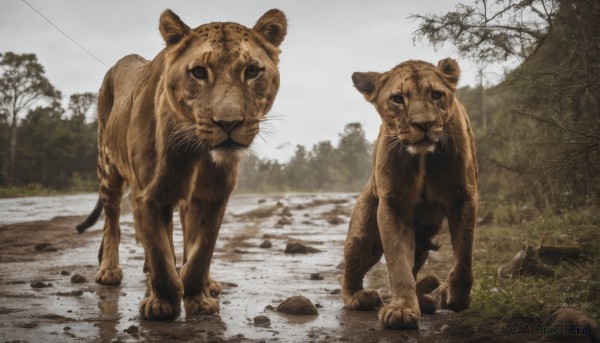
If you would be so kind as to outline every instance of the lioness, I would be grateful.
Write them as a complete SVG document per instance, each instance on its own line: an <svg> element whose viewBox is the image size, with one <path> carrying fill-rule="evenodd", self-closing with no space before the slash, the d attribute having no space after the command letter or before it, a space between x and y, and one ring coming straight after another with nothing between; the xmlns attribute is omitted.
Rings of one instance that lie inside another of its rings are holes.
<svg viewBox="0 0 600 343"><path fill-rule="evenodd" d="M379 318L384 326L396 329L417 329L420 313L415 280L428 255L428 251L437 247L430 240L439 230L444 218L448 219L454 254L454 266L441 290L442 305L458 312L469 306L472 282L472 242L478 204L477 177L474 137L466 111L454 95L460 72L457 62L450 58L439 61L438 66L420 61L407 61L384 73L369 72L352 74L355 88L377 109L382 121L374 152L374 170L354 209L345 245L345 267L342 285L342 295L347 308L355 310L371 310L381 305L381 299L374 289L363 290L363 276L384 254L387 262L392 295L391 303L380 309Z"/></svg>
<svg viewBox="0 0 600 343"><path fill-rule="evenodd" d="M261 119L271 108L279 87L279 46L287 32L286 17L281 11L274 9L265 13L252 29L233 23L211 23L191 29L169 10L161 14L159 28L166 47L150 62L137 55L129 55L117 62L106 74L99 95L99 148L98 171L100 187L99 201L89 218L77 228L81 232L95 222L104 207L106 215L103 238L99 253L100 265L95 282L106 285L121 284L122 272L119 266L118 246L120 241L119 213L124 182L129 185L137 238L144 247L149 273L146 297L138 304L142 318L157 320L171 320L179 316L182 296L187 315L219 312L219 305L212 295L221 291L221 285L209 278L210 263L228 199L236 183L241 152L249 146L258 132ZM176 270L173 236L173 209L178 203L184 235L184 253L183 264L179 276Z"/></svg>

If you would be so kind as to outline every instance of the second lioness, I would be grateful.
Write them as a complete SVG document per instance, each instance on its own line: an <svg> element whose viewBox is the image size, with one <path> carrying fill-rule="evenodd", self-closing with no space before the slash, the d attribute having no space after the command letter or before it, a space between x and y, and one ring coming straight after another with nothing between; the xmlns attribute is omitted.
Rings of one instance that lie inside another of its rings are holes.
<svg viewBox="0 0 600 343"><path fill-rule="evenodd" d="M210 263L227 202L237 180L239 152L247 148L258 133L261 119L271 108L279 87L279 46L286 34L286 18L282 12L274 9L265 13L252 29L233 23L209 23L192 30L168 9L160 17L160 31L167 46L150 62L136 55L126 56L107 72L99 94L99 150L98 171L100 182L100 200L92 215L77 228L81 233L98 218L103 207L106 213L103 238L99 253L100 265L95 281L107 285L121 284L118 248L120 240L119 216L123 182L129 184L136 233L145 251L149 271L147 292L139 307L141 316L148 319L167 320L176 318L180 313L182 297L187 314L211 314L219 311L219 305L212 295L221 291L220 284L211 280L209 274ZM173 241L173 209L178 203L184 234L184 258L180 274L176 271Z"/></svg>
<svg viewBox="0 0 600 343"><path fill-rule="evenodd" d="M458 64L453 59L443 59L436 66L423 61L407 61L384 73L354 73L352 78L355 86L378 111L382 121L374 153L374 170L354 209L345 246L345 267L341 294L348 309L371 310L382 304L377 291L363 289L362 281L365 274L384 254L387 262L392 296L391 302L379 311L380 321L387 327L398 329L414 329L418 327L420 312L415 279L433 245L430 240L440 229L443 219L447 217L454 251L454 265L446 283L439 290L442 306L458 311L469 307L472 282L472 251L473 235L478 205L477 178L474 137L467 114L454 94L460 73Z"/></svg>

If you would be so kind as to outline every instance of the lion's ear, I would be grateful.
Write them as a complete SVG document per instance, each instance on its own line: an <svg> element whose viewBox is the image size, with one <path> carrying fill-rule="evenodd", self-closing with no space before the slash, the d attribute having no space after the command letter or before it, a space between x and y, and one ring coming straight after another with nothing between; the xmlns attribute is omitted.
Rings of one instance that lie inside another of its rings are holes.
<svg viewBox="0 0 600 343"><path fill-rule="evenodd" d="M167 46L171 46L176 44L190 31L190 27L187 26L175 13L170 10L165 10L161 15L159 21L159 28L164 41L166 42Z"/></svg>
<svg viewBox="0 0 600 343"><path fill-rule="evenodd" d="M458 82L460 75L460 68L458 64L455 59L449 58L439 60L437 68L448 82L455 88Z"/></svg>
<svg viewBox="0 0 600 343"><path fill-rule="evenodd" d="M356 72L352 74L352 79L355 87L359 92L363 94L368 101L372 101L377 84L382 74L375 72Z"/></svg>
<svg viewBox="0 0 600 343"><path fill-rule="evenodd" d="M285 38L287 31L287 20L283 12L277 9L271 9L261 16L253 28L253 32L254 31L258 33L268 41L275 46L279 46Z"/></svg>

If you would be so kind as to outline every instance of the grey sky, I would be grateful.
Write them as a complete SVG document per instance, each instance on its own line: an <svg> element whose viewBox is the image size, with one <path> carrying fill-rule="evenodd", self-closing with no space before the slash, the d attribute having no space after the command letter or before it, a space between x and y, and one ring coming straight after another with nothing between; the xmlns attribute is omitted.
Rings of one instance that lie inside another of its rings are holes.
<svg viewBox="0 0 600 343"><path fill-rule="evenodd" d="M276 158L284 162L293 152L297 143L310 147L319 141L330 140L335 143L345 124L356 121L362 123L370 140L376 139L380 119L374 110L353 87L350 77L353 71L385 71L407 59L420 59L435 63L440 59L450 56L458 59L463 71L461 85L475 85L477 69L468 61L461 59L451 46L435 51L426 41L413 43L411 35L418 23L408 18L410 14L442 13L454 8L459 1L443 0L398 0L376 1L341 0L331 1L319 0L253 1L249 0L173 1L110 0L98 1L68 0L26 0L34 7L46 16L76 41L110 66L125 54L136 53L150 60L165 46L158 30L158 18L163 10L170 8L192 27L214 21L233 21L251 27L262 14L272 8L282 9L288 18L288 35L283 43L280 67L281 87L272 112L274 117L269 126L271 133L263 135L264 141L257 138L253 150L259 157ZM88 91L97 92L107 68L88 55L56 30L21 0L3 0L0 4L0 51L12 51L16 53L35 53L46 69L47 78L67 97L71 94Z"/></svg>

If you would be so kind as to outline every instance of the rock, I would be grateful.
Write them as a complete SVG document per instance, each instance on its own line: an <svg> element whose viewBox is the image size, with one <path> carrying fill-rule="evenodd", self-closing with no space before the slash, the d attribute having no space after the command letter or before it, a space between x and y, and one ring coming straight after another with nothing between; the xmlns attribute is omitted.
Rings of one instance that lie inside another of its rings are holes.
<svg viewBox="0 0 600 343"><path fill-rule="evenodd" d="M261 206L255 209L235 216L240 217L241 217L253 219L261 219L271 217L275 212L278 208L278 206Z"/></svg>
<svg viewBox="0 0 600 343"><path fill-rule="evenodd" d="M272 245L271 241L267 240L263 241L259 246L259 248L267 249L272 247Z"/></svg>
<svg viewBox="0 0 600 343"><path fill-rule="evenodd" d="M70 272L65 270L64 270L59 273L64 276L69 276L70 274Z"/></svg>
<svg viewBox="0 0 600 343"><path fill-rule="evenodd" d="M581 262L585 260L585 253L583 249L578 245L574 245L554 246L545 245L534 249L534 254L536 254L543 263L550 265L556 265L564 261Z"/></svg>
<svg viewBox="0 0 600 343"><path fill-rule="evenodd" d="M310 280L322 280L325 278L319 273L311 273L310 276Z"/></svg>
<svg viewBox="0 0 600 343"><path fill-rule="evenodd" d="M40 243L35 245L35 250L39 252L43 251L43 250L52 245L51 243Z"/></svg>
<svg viewBox="0 0 600 343"><path fill-rule="evenodd" d="M343 224L344 222L345 221L337 216L334 215L327 218L327 222L330 224L335 225Z"/></svg>
<svg viewBox="0 0 600 343"><path fill-rule="evenodd" d="M287 217L283 217L275 224L281 226L285 225L289 225L292 224L292 220Z"/></svg>
<svg viewBox="0 0 600 343"><path fill-rule="evenodd" d="M72 290L74 291L66 292L60 292L56 293L56 295L61 296L81 296L83 295L83 291L81 290Z"/></svg>
<svg viewBox="0 0 600 343"><path fill-rule="evenodd" d="M50 287L54 286L50 283L45 283L41 281L37 281L33 282L29 285L33 288L44 288Z"/></svg>
<svg viewBox="0 0 600 343"><path fill-rule="evenodd" d="M257 200L258 204L262 204L266 202L266 199L262 198Z"/></svg>
<svg viewBox="0 0 600 343"><path fill-rule="evenodd" d="M291 211L289 207L284 207L282 210L281 214L284 216L288 217L292 217L292 215Z"/></svg>
<svg viewBox="0 0 600 343"><path fill-rule="evenodd" d="M341 294L341 290L342 289L339 288L335 289L330 292L329 293L329 294L334 295L336 295Z"/></svg>
<svg viewBox="0 0 600 343"><path fill-rule="evenodd" d="M290 254L301 254L314 253L321 252L321 250L311 247L305 245L299 242L295 242L291 241L292 242L288 242L285 249L285 253Z"/></svg>
<svg viewBox="0 0 600 343"><path fill-rule="evenodd" d="M542 263L536 252L532 246L528 246L516 254L511 261L508 262L499 266L497 270L498 276L504 278L510 277L531 276L541 276L550 277L554 275L554 271L549 267Z"/></svg>
<svg viewBox="0 0 600 343"><path fill-rule="evenodd" d="M316 308L310 300L300 295L288 298L277 307L277 311L282 313L302 315L317 315L318 313Z"/></svg>
<svg viewBox="0 0 600 343"><path fill-rule="evenodd" d="M123 331L124 332L131 335L136 334L138 334L139 330L139 329L136 325L132 325Z"/></svg>
<svg viewBox="0 0 600 343"><path fill-rule="evenodd" d="M546 335L540 340L545 341L560 341L580 339L588 336L590 342L600 342L600 326L594 321L575 309L569 308L561 308L552 314L545 323L545 328L566 328L562 336L556 334L550 335Z"/></svg>
<svg viewBox="0 0 600 343"><path fill-rule="evenodd" d="M273 311L276 309L271 305L267 305L264 310L267 311Z"/></svg>
<svg viewBox="0 0 600 343"><path fill-rule="evenodd" d="M440 332L443 333L449 332L448 331L450 328L451 327L447 324L445 324L440 328Z"/></svg>
<svg viewBox="0 0 600 343"><path fill-rule="evenodd" d="M39 252L55 252L58 250L54 247L53 247L51 243L41 243L35 245L35 250Z"/></svg>
<svg viewBox="0 0 600 343"><path fill-rule="evenodd" d="M267 316L261 315L257 315L259 316L254 317L253 321L256 326L269 326L271 322L269 318Z"/></svg>
<svg viewBox="0 0 600 343"><path fill-rule="evenodd" d="M71 277L71 283L86 283L87 281L87 279L83 276L80 274L76 274Z"/></svg>

